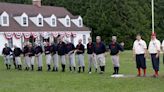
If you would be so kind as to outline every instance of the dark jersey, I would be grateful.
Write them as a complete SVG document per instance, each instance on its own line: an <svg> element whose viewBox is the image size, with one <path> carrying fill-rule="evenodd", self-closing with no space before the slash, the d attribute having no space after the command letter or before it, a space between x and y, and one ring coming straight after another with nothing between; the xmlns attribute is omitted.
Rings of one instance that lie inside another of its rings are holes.
<svg viewBox="0 0 164 92"><path fill-rule="evenodd" d="M106 52L106 48L104 44L105 43L99 42L101 43L95 43L94 50L94 51L97 55L100 54L105 53Z"/></svg>
<svg viewBox="0 0 164 92"><path fill-rule="evenodd" d="M58 42L57 49L58 55L65 55L66 53L66 44L64 42L60 42L59 44Z"/></svg>
<svg viewBox="0 0 164 92"><path fill-rule="evenodd" d="M52 55L56 54L57 52L57 45L54 44L50 46L52 47L50 48L51 50L50 51Z"/></svg>
<svg viewBox="0 0 164 92"><path fill-rule="evenodd" d="M15 57L19 57L22 53L22 50L21 49L17 47L17 48L14 49L13 54Z"/></svg>
<svg viewBox="0 0 164 92"><path fill-rule="evenodd" d="M79 44L76 47L77 50L81 50L76 52L76 54L83 54L85 52L84 45L83 44ZM81 52L82 51L82 52Z"/></svg>
<svg viewBox="0 0 164 92"><path fill-rule="evenodd" d="M10 47L7 47L3 48L2 54L5 55L10 55L10 54L12 51Z"/></svg>
<svg viewBox="0 0 164 92"><path fill-rule="evenodd" d="M41 53L42 55L43 51L41 46L36 46L35 50L35 54L37 54Z"/></svg>
<svg viewBox="0 0 164 92"><path fill-rule="evenodd" d="M118 51L123 51L123 48L120 44L111 42L109 45L110 55L116 55L120 52Z"/></svg>
<svg viewBox="0 0 164 92"><path fill-rule="evenodd" d="M29 49L27 45L23 47L23 51L24 57L27 53L28 54Z"/></svg>
<svg viewBox="0 0 164 92"><path fill-rule="evenodd" d="M66 44L66 54L67 54L71 51L75 50L75 46L71 43L67 43L69 44ZM69 54L75 53L73 52Z"/></svg>
<svg viewBox="0 0 164 92"><path fill-rule="evenodd" d="M88 43L87 46L87 54L93 54L94 52L94 43Z"/></svg>
<svg viewBox="0 0 164 92"><path fill-rule="evenodd" d="M35 56L35 51L34 47L29 47L28 51L29 55L29 57Z"/></svg>
<svg viewBox="0 0 164 92"><path fill-rule="evenodd" d="M51 46L46 46L44 47L45 53L44 51L45 55L52 53L51 52Z"/></svg>

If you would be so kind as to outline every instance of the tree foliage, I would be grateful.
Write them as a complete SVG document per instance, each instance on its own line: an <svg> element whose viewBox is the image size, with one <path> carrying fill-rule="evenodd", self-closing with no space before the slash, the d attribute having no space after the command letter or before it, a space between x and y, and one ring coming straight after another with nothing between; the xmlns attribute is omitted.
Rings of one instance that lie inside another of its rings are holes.
<svg viewBox="0 0 164 92"><path fill-rule="evenodd" d="M144 37L142 38L148 42L150 40L151 30L151 0L42 0L42 4L44 5L57 6L64 7L69 10L69 11L75 15L80 15L82 16L84 20L84 24L91 28L92 32L92 37L94 38L98 35L102 36L103 41L107 44L110 42L111 38L112 35L116 35L118 37L118 41L121 42L125 42L125 46L127 50L132 48L132 44L135 39L135 35L139 33ZM155 0L155 30L157 33L158 38L163 41L164 35L164 30L163 32L164 26L164 1L162 0ZM9 2L16 3L31 4L31 0L0 0L2 2Z"/></svg>

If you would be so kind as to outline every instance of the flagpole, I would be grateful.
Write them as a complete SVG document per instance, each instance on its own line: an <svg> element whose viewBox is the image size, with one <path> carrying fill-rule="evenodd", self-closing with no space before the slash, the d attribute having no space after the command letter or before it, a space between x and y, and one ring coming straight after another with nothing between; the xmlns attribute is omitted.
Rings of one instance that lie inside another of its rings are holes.
<svg viewBox="0 0 164 92"><path fill-rule="evenodd" d="M154 0L151 1L152 9L152 33L154 33Z"/></svg>

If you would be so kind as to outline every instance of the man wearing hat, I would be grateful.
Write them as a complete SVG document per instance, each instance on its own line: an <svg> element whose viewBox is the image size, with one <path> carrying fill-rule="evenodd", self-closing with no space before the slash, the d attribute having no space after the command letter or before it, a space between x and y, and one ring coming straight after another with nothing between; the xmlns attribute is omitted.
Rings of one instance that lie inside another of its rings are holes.
<svg viewBox="0 0 164 92"><path fill-rule="evenodd" d="M96 57L94 51L94 42L93 44L92 39L90 36L88 39L87 49L88 59L88 63L89 73L88 71L89 75L91 72L91 68L93 63L95 70L96 73L97 71L97 64Z"/></svg>
<svg viewBox="0 0 164 92"><path fill-rule="evenodd" d="M51 45L51 50L52 60L54 65L53 66L53 70L51 71L57 72L58 70L58 58L57 49L57 45L53 43Z"/></svg>
<svg viewBox="0 0 164 92"><path fill-rule="evenodd" d="M41 45L37 43L35 49L35 54L38 64L38 70L36 71L42 71L42 65L43 67L42 60L42 55L43 51L41 46L39 46Z"/></svg>
<svg viewBox="0 0 164 92"><path fill-rule="evenodd" d="M98 36L96 38L96 43L94 47L94 53L96 54L96 58L99 66L100 68L100 74L103 74L105 71L105 56L106 48L104 44L101 40L101 38L102 37Z"/></svg>
<svg viewBox="0 0 164 92"><path fill-rule="evenodd" d="M34 63L35 59L35 51L33 45L32 47L32 43L29 43L29 47L28 45L29 50L28 53L29 51L29 56L31 67L31 71L35 70L34 69L35 61Z"/></svg>
<svg viewBox="0 0 164 92"><path fill-rule="evenodd" d="M76 71L75 57L75 53L74 55L75 48L74 44L68 41L68 39L66 39L66 51L67 49L66 53L68 57L69 64L69 68L72 73L72 67L74 72Z"/></svg>
<svg viewBox="0 0 164 92"><path fill-rule="evenodd" d="M11 66L10 53L12 53L12 51L10 47L9 48L6 42L5 45L5 46L2 51L2 54L4 58L4 62L6 65L7 70L8 70L12 67Z"/></svg>
<svg viewBox="0 0 164 92"><path fill-rule="evenodd" d="M25 63L25 69L27 72L30 68L31 67L29 55L29 45L28 47L29 43L29 42L25 43L24 42L23 52Z"/></svg>
<svg viewBox="0 0 164 92"><path fill-rule="evenodd" d="M121 44L117 43L117 39L116 36L112 36L112 41L109 45L109 49L112 60L112 61L114 68L114 73L112 74L118 74L119 72L120 63L119 62L119 52L122 51L123 51L123 45L125 44L119 45Z"/></svg>
<svg viewBox="0 0 164 92"><path fill-rule="evenodd" d="M16 65L18 70L22 70L22 66L21 57L22 51L19 47L15 46L14 45L14 49L13 54L15 58Z"/></svg>
<svg viewBox="0 0 164 92"><path fill-rule="evenodd" d="M156 73L152 76L154 77L158 77L159 66L159 62L160 52L161 45L160 41L156 38L156 34L154 33L152 33L151 40L149 44L149 45L148 49L151 56L152 65L155 72Z"/></svg>
<svg viewBox="0 0 164 92"><path fill-rule="evenodd" d="M50 42L45 42L44 45L45 45L44 48L45 51L44 52L46 57L47 71L50 71L51 69L51 47L49 43Z"/></svg>
<svg viewBox="0 0 164 92"><path fill-rule="evenodd" d="M82 72L81 71L81 67L82 69L82 71L85 72L85 68L84 57L84 51L85 53L84 45L82 43L82 39L79 39L78 43L76 47L76 51L78 62L79 68L78 73Z"/></svg>
<svg viewBox="0 0 164 92"><path fill-rule="evenodd" d="M138 70L138 75L136 76L140 77L141 75L141 69L143 69L144 75L142 76L146 76L146 58L147 46L145 41L143 40L142 39L140 34L139 33L136 37L136 39L133 44L133 57L135 57L136 62L136 66Z"/></svg>
<svg viewBox="0 0 164 92"><path fill-rule="evenodd" d="M66 56L65 58L66 52L66 45L63 41L63 39L60 35L59 39L59 43L58 41L57 48L58 58L61 62L62 70L62 72L65 72L66 60Z"/></svg>

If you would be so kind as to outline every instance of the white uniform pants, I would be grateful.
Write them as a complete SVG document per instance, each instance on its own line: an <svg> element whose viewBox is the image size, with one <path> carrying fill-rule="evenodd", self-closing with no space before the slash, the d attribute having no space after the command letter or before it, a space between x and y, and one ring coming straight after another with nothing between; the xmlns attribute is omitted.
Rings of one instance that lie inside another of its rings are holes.
<svg viewBox="0 0 164 92"><path fill-rule="evenodd" d="M93 55L95 54L88 54L88 67L91 68L93 63L95 69L97 69L97 65L96 56Z"/></svg>
<svg viewBox="0 0 164 92"><path fill-rule="evenodd" d="M9 64L10 65L11 64L10 55L6 55L8 56L4 56L4 62L5 64Z"/></svg>
<svg viewBox="0 0 164 92"><path fill-rule="evenodd" d="M21 58L20 56L16 57L15 56L15 61L16 65L22 65Z"/></svg>
<svg viewBox="0 0 164 92"><path fill-rule="evenodd" d="M61 63L62 64L66 65L66 59L65 55L60 55L62 56L58 55L58 58Z"/></svg>
<svg viewBox="0 0 164 92"><path fill-rule="evenodd" d="M75 54L74 53L69 55L68 54L69 66L72 67L76 67L75 60Z"/></svg>
<svg viewBox="0 0 164 92"><path fill-rule="evenodd" d="M105 66L105 55L103 54L98 54L97 56L96 54L97 61L99 66Z"/></svg>
<svg viewBox="0 0 164 92"><path fill-rule="evenodd" d="M58 56L59 55L55 54L52 56L53 60L54 68L58 68Z"/></svg>
<svg viewBox="0 0 164 92"><path fill-rule="evenodd" d="M46 57L46 63L47 65L51 65L51 54L47 54Z"/></svg>
<svg viewBox="0 0 164 92"><path fill-rule="evenodd" d="M42 61L42 54L38 54L36 57L38 65L38 67L42 67L43 66Z"/></svg>
<svg viewBox="0 0 164 92"><path fill-rule="evenodd" d="M25 66L27 67L31 67L31 64L30 57L28 56L23 57L25 58Z"/></svg>
<svg viewBox="0 0 164 92"><path fill-rule="evenodd" d="M115 67L119 67L120 65L119 60L119 56L117 55L113 55L112 57L111 55L113 66Z"/></svg>
<svg viewBox="0 0 164 92"><path fill-rule="evenodd" d="M79 54L78 56L77 54L78 63L79 67L84 67L85 66L84 61L84 55L83 54Z"/></svg>

